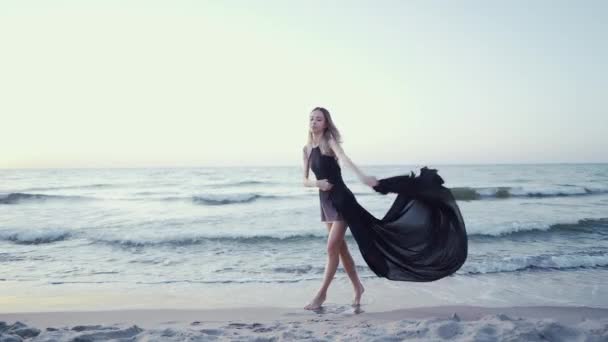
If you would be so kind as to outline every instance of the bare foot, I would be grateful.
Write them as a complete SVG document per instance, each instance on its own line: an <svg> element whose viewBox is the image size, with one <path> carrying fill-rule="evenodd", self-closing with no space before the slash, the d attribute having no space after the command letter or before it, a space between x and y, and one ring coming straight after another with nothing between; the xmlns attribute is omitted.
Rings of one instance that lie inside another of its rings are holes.
<svg viewBox="0 0 608 342"><path fill-rule="evenodd" d="M355 296L354 300L353 305L360 305L360 302L362 295L363 294L365 290L361 282L355 289Z"/></svg>
<svg viewBox="0 0 608 342"><path fill-rule="evenodd" d="M326 298L326 296L324 295L317 295L309 304L304 307L304 309L309 310L316 310L320 309Z"/></svg>

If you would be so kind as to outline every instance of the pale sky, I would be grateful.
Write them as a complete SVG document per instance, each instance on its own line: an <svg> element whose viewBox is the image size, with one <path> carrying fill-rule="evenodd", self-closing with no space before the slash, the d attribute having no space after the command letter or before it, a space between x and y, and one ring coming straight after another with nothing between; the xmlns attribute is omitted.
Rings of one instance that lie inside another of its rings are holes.
<svg viewBox="0 0 608 342"><path fill-rule="evenodd" d="M59 167L113 167L261 165L300 165L310 110L317 105L328 108L343 135L345 152L358 164L431 164L608 162L608 1L149 1L50 1L4 0L0 2L0 168Z"/></svg>

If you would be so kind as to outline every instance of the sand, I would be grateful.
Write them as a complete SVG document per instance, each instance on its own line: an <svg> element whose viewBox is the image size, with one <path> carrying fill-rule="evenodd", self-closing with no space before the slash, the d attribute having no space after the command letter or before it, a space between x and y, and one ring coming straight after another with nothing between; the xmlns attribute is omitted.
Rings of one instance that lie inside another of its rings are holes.
<svg viewBox="0 0 608 342"><path fill-rule="evenodd" d="M505 307L443 306L412 308L399 310L367 312L364 307L329 305L314 313L298 308L244 308L201 310L171 310L163 309L92 311L76 311L25 313L0 313L0 341L18 341L22 339L36 341L103 341L107 340L128 341L288 341L301 339L324 341L400 341L405 340L504 341L608 341L608 309L566 306Z"/></svg>

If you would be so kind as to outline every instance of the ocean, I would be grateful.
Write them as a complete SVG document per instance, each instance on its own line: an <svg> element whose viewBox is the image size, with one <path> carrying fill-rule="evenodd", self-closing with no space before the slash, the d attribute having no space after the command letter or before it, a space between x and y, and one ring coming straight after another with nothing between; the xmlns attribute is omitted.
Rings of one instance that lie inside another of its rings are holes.
<svg viewBox="0 0 608 342"><path fill-rule="evenodd" d="M215 302L238 307L248 305L247 288L258 294L262 289L307 289L306 297L312 297L324 274L327 229L321 222L317 190L303 187L299 167L218 167L212 168L89 169L0 169L0 310L63 308L70 293L88 293L73 301L91 301L94 293L162 293L168 295L156 300L156 306L181 306L198 293L216 294L225 287L242 294ZM462 268L453 275L431 285L394 282L377 278L365 265L350 234L346 238L371 301L381 301L382 294L373 295L373 287L390 289L393 297L400 293L433 297L428 303L461 303L485 305L517 304L580 305L608 308L608 221L608 164L427 165L437 169L457 199L464 218L469 238L469 256ZM343 170L346 182L362 205L379 218L387 211L395 195L381 195L359 183L349 170ZM397 165L393 166L362 166L363 171L379 178L419 172L419 166ZM124 296L119 303L126 307L143 306L135 297ZM340 266L335 281L348 288L348 279ZM28 295L37 300L26 305ZM300 305L285 297L288 305Z"/></svg>

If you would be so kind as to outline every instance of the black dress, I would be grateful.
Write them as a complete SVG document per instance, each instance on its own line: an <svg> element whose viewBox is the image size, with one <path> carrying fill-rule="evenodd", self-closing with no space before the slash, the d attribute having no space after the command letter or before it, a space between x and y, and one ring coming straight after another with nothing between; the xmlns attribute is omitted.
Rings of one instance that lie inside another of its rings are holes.
<svg viewBox="0 0 608 342"><path fill-rule="evenodd" d="M341 176L340 167L333 156L323 155L321 152L319 147L314 147L311 152L310 158L311 162L311 167L317 178L318 179L327 179L332 184L344 184ZM322 222L331 222L345 220L331 201L330 196L331 192L319 190L319 196L321 219ZM331 159L326 162L322 160L327 158Z"/></svg>
<svg viewBox="0 0 608 342"><path fill-rule="evenodd" d="M321 154L320 148L314 147L310 155L310 166L317 179L327 179L333 186L331 190L319 195L322 201L325 196L347 224L365 261L375 274L392 280L409 281L433 281L453 274L464 264L468 251L468 244L465 225L462 216L451 191L443 186L444 182L435 169L422 168L419 175L412 174L381 179L374 190L382 194L393 193L398 194L392 205L382 219L376 218L359 204L342 179L340 166L334 157Z"/></svg>

